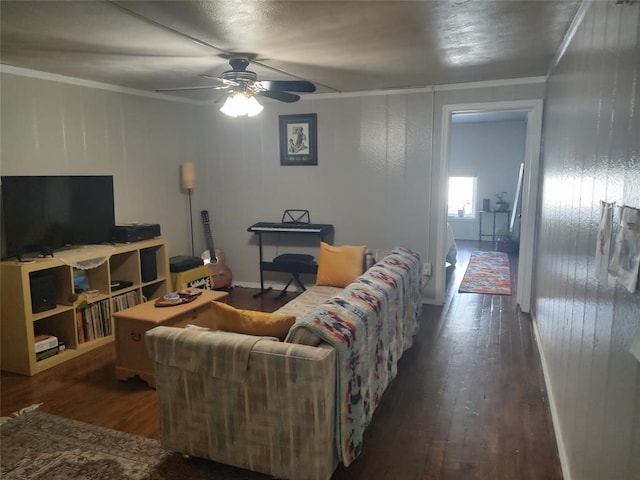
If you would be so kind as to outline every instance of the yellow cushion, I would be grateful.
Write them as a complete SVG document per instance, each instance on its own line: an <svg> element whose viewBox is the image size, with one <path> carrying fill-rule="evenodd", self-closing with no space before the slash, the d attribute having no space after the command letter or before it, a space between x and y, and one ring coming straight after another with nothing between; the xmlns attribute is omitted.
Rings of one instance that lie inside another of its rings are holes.
<svg viewBox="0 0 640 480"><path fill-rule="evenodd" d="M363 257L365 252L366 246L333 246L321 241L320 248L316 284L321 285L339 287L345 287L354 281L363 271Z"/></svg>
<svg viewBox="0 0 640 480"><path fill-rule="evenodd" d="M213 329L245 334L263 336L273 336L283 340L286 336L290 328L295 321L295 316L287 316L257 311L239 309L221 302L213 301L211 303L212 325Z"/></svg>

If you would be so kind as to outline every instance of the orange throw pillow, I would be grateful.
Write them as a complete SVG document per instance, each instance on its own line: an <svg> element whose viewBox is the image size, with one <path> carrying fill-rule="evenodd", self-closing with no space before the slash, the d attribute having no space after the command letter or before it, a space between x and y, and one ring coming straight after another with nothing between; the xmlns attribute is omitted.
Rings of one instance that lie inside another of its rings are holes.
<svg viewBox="0 0 640 480"><path fill-rule="evenodd" d="M366 246L333 246L321 241L320 248L316 284L319 285L339 287L346 287L362 274L363 270L363 259Z"/></svg>
<svg viewBox="0 0 640 480"><path fill-rule="evenodd" d="M272 336L284 340L290 328L295 322L295 316L287 316L264 312L238 309L222 302L213 301L211 304L211 310L213 322L213 329L258 336Z"/></svg>

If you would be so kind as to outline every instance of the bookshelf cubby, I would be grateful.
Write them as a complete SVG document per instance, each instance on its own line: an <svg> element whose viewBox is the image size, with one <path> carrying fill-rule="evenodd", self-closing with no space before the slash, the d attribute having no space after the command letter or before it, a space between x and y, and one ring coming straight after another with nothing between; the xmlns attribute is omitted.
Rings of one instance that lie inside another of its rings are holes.
<svg viewBox="0 0 640 480"><path fill-rule="evenodd" d="M114 250L106 262L84 271L93 294L87 301L87 308L78 310L71 299L74 289L74 267L67 265L55 257L37 258L25 263L14 260L3 261L0 265L1 316L0 321L1 349L0 366L5 371L31 376L106 344L114 341L112 313L143 301L161 297L171 289L167 240L157 238L137 242L113 245ZM31 295L30 273L49 272L55 280L55 307L33 314ZM34 337L40 334L53 335L65 343L66 351L37 362ZM148 252L150 248L155 252L157 273L156 278L142 282L141 263L141 251ZM113 290L110 284L115 281L126 282L126 287ZM88 256L79 260L93 260Z"/></svg>

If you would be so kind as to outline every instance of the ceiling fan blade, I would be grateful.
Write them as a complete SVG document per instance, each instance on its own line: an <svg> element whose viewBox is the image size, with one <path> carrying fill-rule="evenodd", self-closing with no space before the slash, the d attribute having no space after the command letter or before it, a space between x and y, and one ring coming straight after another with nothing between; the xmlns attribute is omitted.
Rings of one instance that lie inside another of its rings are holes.
<svg viewBox="0 0 640 480"><path fill-rule="evenodd" d="M200 76L214 81L219 83L220 85L224 87L231 86L237 86L240 84L239 83L233 80L231 80L219 77L206 74L201 74Z"/></svg>
<svg viewBox="0 0 640 480"><path fill-rule="evenodd" d="M289 103L295 102L299 100L300 96L291 93L280 91L271 91L267 90L265 91L261 91L257 93L258 95Z"/></svg>
<svg viewBox="0 0 640 480"><path fill-rule="evenodd" d="M314 84L310 82L302 80L275 80L271 81L261 81L257 82L261 87L268 91L283 91L306 92L315 92L316 88Z"/></svg>
<svg viewBox="0 0 640 480"><path fill-rule="evenodd" d="M226 86L219 86L215 85L217 86L200 86L182 87L178 87L158 89L154 90L157 92L182 91L210 89L215 90L216 90L229 88Z"/></svg>

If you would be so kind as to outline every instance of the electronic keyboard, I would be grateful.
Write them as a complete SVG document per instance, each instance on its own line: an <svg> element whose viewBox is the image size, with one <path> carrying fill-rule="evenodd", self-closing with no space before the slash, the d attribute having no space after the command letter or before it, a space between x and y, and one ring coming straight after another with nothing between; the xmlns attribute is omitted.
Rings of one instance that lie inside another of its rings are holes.
<svg viewBox="0 0 640 480"><path fill-rule="evenodd" d="M259 232L272 232L276 233L280 232L289 233L312 233L325 235L333 231L334 227L330 224L318 224L298 222L277 222L273 223L269 222L259 222L248 227L247 231L256 233Z"/></svg>

